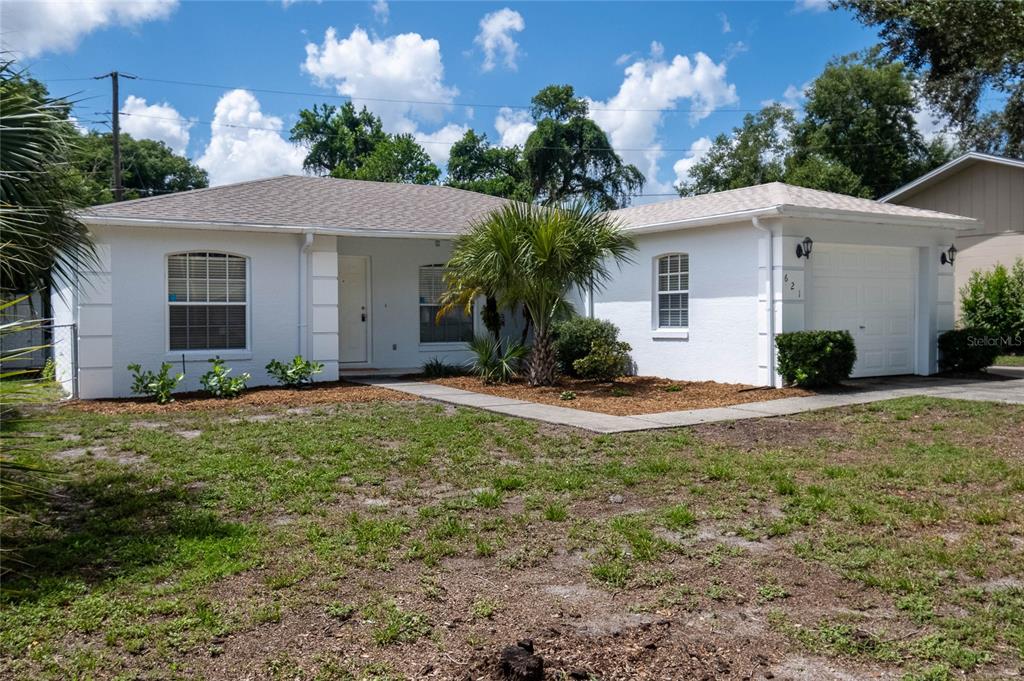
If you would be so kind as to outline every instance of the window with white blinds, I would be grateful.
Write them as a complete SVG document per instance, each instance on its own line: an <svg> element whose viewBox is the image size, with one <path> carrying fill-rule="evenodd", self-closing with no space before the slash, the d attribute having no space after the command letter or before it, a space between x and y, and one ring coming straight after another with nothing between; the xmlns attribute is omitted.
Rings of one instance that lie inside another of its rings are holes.
<svg viewBox="0 0 1024 681"><path fill-rule="evenodd" d="M247 260L243 257L222 253L192 252L168 256L169 350L212 350L245 349L247 344Z"/></svg>
<svg viewBox="0 0 1024 681"><path fill-rule="evenodd" d="M419 311L420 343L469 342L473 337L473 317L461 308L452 310L439 320L436 319L440 306L439 301L446 288L443 279L444 265L432 265L419 267Z"/></svg>
<svg viewBox="0 0 1024 681"><path fill-rule="evenodd" d="M689 263L687 254L669 254L657 258L657 292L656 297L658 328L688 328Z"/></svg>

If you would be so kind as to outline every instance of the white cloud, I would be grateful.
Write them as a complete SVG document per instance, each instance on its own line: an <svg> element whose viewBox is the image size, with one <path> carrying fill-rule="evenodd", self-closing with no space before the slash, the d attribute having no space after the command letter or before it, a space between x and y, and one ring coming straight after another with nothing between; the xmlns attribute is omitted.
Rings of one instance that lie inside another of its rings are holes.
<svg viewBox="0 0 1024 681"><path fill-rule="evenodd" d="M612 145L627 162L637 164L647 179L645 193L661 193L672 191L671 184L659 182L660 161L666 155L658 138L665 111L676 108L681 99L693 106L688 118L692 126L719 107L738 101L734 85L727 82L726 62L716 63L704 53L698 52L693 59L678 54L669 61L655 57L637 61L625 69L625 77L616 95L605 102L591 101L591 117L608 133Z"/></svg>
<svg viewBox="0 0 1024 681"><path fill-rule="evenodd" d="M446 166L450 155L451 146L462 138L469 129L466 125L450 123L431 133L427 133L420 131L413 133L416 140L430 156L433 162L442 167Z"/></svg>
<svg viewBox="0 0 1024 681"><path fill-rule="evenodd" d="M497 61L500 57L507 69L513 70L517 69L518 44L512 37L511 33L524 31L525 27L525 22L521 14L508 8L502 9L485 15L479 24L480 31L473 41L483 49L485 59L481 68L485 71L492 71Z"/></svg>
<svg viewBox="0 0 1024 681"><path fill-rule="evenodd" d="M149 105L144 98L129 96L120 109L124 115L121 120L121 129L137 139L151 139L164 142L178 154L184 154L190 138L189 128L193 125L167 102Z"/></svg>
<svg viewBox="0 0 1024 681"><path fill-rule="evenodd" d="M500 136L499 145L505 147L518 146L522 147L536 126L528 111L522 110L516 110L506 107L502 107L495 119L494 126Z"/></svg>
<svg viewBox="0 0 1024 681"><path fill-rule="evenodd" d="M918 110L913 114L917 128L926 141L930 142L937 138L942 138L948 143L952 144L954 140L946 131L950 125L950 120L945 114L935 109L922 97L918 96Z"/></svg>
<svg viewBox="0 0 1024 681"><path fill-rule="evenodd" d="M761 105L768 106L779 103L788 108L796 110L801 109L806 98L813 81L807 81L798 87L790 83L785 90L781 101L770 99L762 100Z"/></svg>
<svg viewBox="0 0 1024 681"><path fill-rule="evenodd" d="M712 146L712 140L705 136L694 141L684 157L676 161L673 168L676 178L675 182L677 185L689 179L688 175L691 168L703 159Z"/></svg>
<svg viewBox="0 0 1024 681"><path fill-rule="evenodd" d="M351 97L357 106L365 106L380 117L389 132L412 133L418 128L414 118L438 123L458 92L457 88L445 85L440 45L436 39L425 39L414 32L379 39L369 36L364 29L356 27L348 37L339 39L334 28L327 29L322 45L306 44L306 58L302 68L324 86L334 86L338 93ZM408 100L432 102L437 104L415 104Z"/></svg>
<svg viewBox="0 0 1024 681"><path fill-rule="evenodd" d="M390 8L387 0L375 0L372 5L372 9L377 20L383 24L387 24L389 20Z"/></svg>
<svg viewBox="0 0 1024 681"><path fill-rule="evenodd" d="M196 163L209 172L211 185L217 185L279 175L300 173L305 154L302 149L283 138L280 133L284 123L280 118L262 113L259 101L248 91L237 89L224 94L216 105L209 144Z"/></svg>
<svg viewBox="0 0 1024 681"><path fill-rule="evenodd" d="M719 13L718 17L721 23L721 30L723 34L730 33L732 30L731 24L729 21L728 16L724 13Z"/></svg>
<svg viewBox="0 0 1024 681"><path fill-rule="evenodd" d="M0 47L21 57L33 57L47 51L72 51L87 33L110 26L134 26L147 21L167 18L177 6L177 0L80 0L76 2L35 2L17 0L0 3Z"/></svg>
<svg viewBox="0 0 1024 681"><path fill-rule="evenodd" d="M830 0L795 0L794 10L798 12L804 12L804 11L816 13L827 11L830 7Z"/></svg>

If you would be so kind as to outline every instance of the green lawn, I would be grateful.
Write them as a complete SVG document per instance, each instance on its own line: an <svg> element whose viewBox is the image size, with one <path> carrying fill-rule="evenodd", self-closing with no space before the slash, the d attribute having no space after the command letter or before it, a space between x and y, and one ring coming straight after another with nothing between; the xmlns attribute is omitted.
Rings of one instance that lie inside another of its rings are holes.
<svg viewBox="0 0 1024 681"><path fill-rule="evenodd" d="M1024 407L925 399L902 400L794 417L653 433L593 436L481 412L415 402L267 412L245 411L116 416L54 411L18 426L30 451L21 458L54 469L53 497L29 510L33 521L5 519L2 597L0 676L7 678L177 678L386 679L414 677L432 669L442 677L483 674L502 647L529 635L552 670L587 669L594 677L647 678L642 671L737 678L760 665L785 678L788 669L822 660L855 676L884 668L908 679L1000 678L1024 664Z"/></svg>
<svg viewBox="0 0 1024 681"><path fill-rule="evenodd" d="M1005 366L1024 367L1024 355L1003 355L997 357L994 363L995 366Z"/></svg>

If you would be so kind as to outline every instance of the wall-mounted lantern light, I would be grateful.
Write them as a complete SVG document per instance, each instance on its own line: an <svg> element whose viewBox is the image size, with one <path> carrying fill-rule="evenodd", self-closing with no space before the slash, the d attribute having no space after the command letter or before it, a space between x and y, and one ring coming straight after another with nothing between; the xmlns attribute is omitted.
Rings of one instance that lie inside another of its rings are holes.
<svg viewBox="0 0 1024 681"><path fill-rule="evenodd" d="M813 240L809 237L805 237L801 243L797 244L796 249L796 254L797 258L809 258L811 254L813 245Z"/></svg>
<svg viewBox="0 0 1024 681"><path fill-rule="evenodd" d="M948 249L940 254L940 263L943 264L953 265L957 252L955 245L951 245Z"/></svg>

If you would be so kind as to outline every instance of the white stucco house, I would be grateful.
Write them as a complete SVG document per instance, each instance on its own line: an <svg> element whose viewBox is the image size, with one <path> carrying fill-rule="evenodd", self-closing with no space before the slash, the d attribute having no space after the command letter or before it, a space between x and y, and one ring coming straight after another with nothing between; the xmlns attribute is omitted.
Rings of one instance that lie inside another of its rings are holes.
<svg viewBox="0 0 1024 681"><path fill-rule="evenodd" d="M440 326L433 323L442 270L454 239L504 200L446 187L389 184L311 177L286 176L94 207L82 216L98 244L99 265L79 274L79 287L54 291L55 324L74 324L55 340L59 381L85 399L130 394L129 362L155 369L165 360L185 369L184 389L195 389L211 357L222 356L237 372L249 371L255 385L269 382L263 367L269 361L301 354L326 365L318 380L335 380L348 374L415 370L433 356L456 364L468 359L465 341L483 328L477 314L448 316ZM773 335L798 329L849 329L857 340L857 376L935 372L937 333L953 326L953 275L939 259L960 230L977 227L973 219L915 208L874 202L776 183L615 211L639 249L604 291L579 295L579 312L614 321L630 345L640 374L776 386Z"/></svg>

